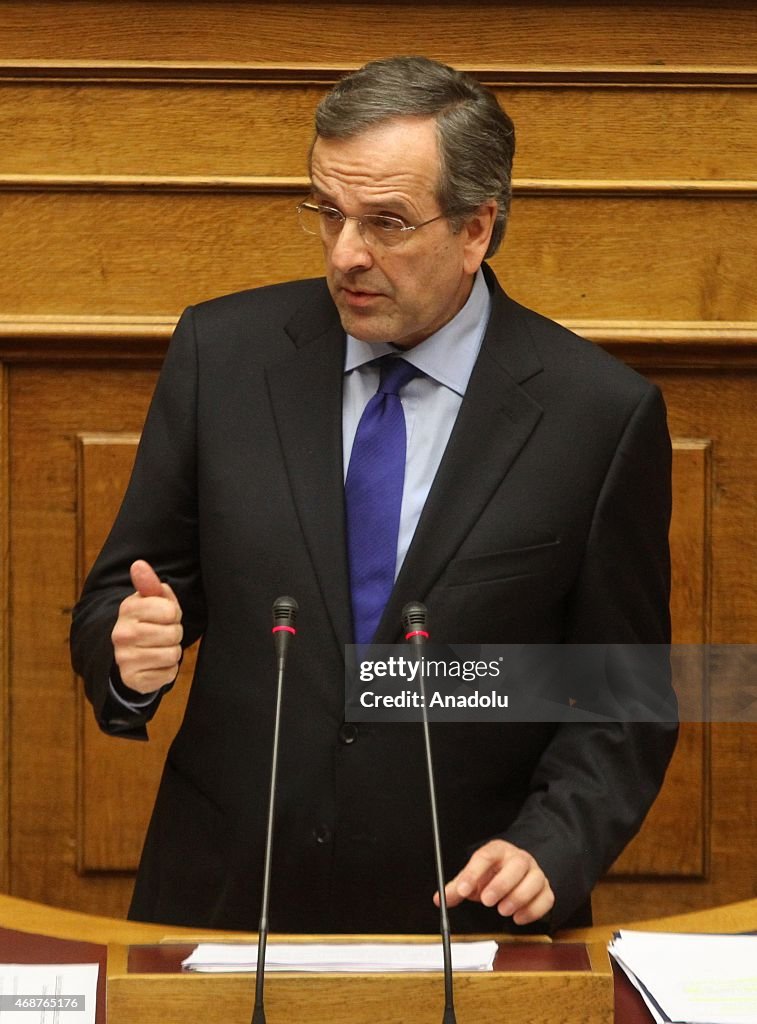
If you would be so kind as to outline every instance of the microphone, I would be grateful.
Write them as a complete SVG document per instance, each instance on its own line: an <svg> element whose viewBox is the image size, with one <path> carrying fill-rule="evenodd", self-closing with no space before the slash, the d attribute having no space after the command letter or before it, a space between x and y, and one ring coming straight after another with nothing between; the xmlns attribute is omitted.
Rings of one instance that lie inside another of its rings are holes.
<svg viewBox="0 0 757 1024"><path fill-rule="evenodd" d="M428 613L425 605L419 602L410 602L402 609L402 621L406 642L416 648L420 663L420 669L417 676L421 699L422 718L433 836L434 854L440 905L440 926L443 954L445 992L445 1003L442 1024L456 1024L453 996L453 978L451 954L450 930L446 897L438 814L428 718L426 704L422 649L429 637L427 626Z"/></svg>
<svg viewBox="0 0 757 1024"><path fill-rule="evenodd" d="M426 628L427 620L427 609L421 602L409 602L402 610L402 622L405 633L405 640L415 646L422 646L429 638L429 634Z"/></svg>
<svg viewBox="0 0 757 1024"><path fill-rule="evenodd" d="M286 657L286 653L290 642L296 633L296 620L298 609L297 601L293 597L281 596L274 602L272 611L273 617L272 633L276 652L279 662Z"/></svg>
<svg viewBox="0 0 757 1024"><path fill-rule="evenodd" d="M258 936L255 995L252 1024L266 1024L264 1005L265 955L268 935L268 917L272 852L273 823L274 819L281 707L286 658L289 646L296 633L295 627L298 605L295 599L283 595L274 602L272 611L273 617L272 633L277 660L277 686L267 823L266 830L263 883Z"/></svg>

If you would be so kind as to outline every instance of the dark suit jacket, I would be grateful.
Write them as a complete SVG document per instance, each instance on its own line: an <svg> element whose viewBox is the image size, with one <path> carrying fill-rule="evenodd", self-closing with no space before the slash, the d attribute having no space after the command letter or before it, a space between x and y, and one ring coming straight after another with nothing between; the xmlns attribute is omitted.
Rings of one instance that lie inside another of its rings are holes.
<svg viewBox="0 0 757 1024"><path fill-rule="evenodd" d="M274 931L432 932L438 923L421 726L390 724L344 729L344 645L352 641L344 533L341 405L344 335L323 279L229 295L186 311L169 348L121 512L74 613L73 658L103 730L143 738L150 712L131 715L109 697L108 677L114 670L109 634L129 585L130 561L145 557L174 589L184 609L185 644L203 636L185 719L171 747L143 854L131 912L135 918L202 926L254 929L258 920L275 680L270 628L271 601L288 592L300 601L299 636L291 654L284 698L270 921ZM507 298L487 270L493 301L491 320L456 425L376 638L396 642L401 610L407 600L425 601L436 638L449 643L664 642L668 639L669 442L658 389L593 345ZM445 724L432 727L446 873L451 878L479 843L499 835L529 850L544 869L557 896L551 926L587 921L590 889L637 829L658 789L675 741L675 729L658 726L529 724ZM454 931L501 930L506 924L492 911L468 902L451 913Z"/></svg>

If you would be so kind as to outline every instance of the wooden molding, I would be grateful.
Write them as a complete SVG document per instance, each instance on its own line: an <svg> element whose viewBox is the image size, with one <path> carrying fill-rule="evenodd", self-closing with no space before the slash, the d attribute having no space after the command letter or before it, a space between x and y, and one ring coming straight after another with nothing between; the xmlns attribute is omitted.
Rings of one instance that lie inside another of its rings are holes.
<svg viewBox="0 0 757 1024"><path fill-rule="evenodd" d="M159 364L176 323L175 316L61 316L0 315L0 362L137 362ZM632 365L649 368L754 369L757 365L757 322L596 320L562 320L563 324L576 333L600 345Z"/></svg>
<svg viewBox="0 0 757 1024"><path fill-rule="evenodd" d="M757 364L757 322L592 320L560 320L564 325L576 333L598 344L629 364L643 369L676 369L691 368L711 370L754 369Z"/></svg>
<svg viewBox="0 0 757 1024"><path fill-rule="evenodd" d="M556 196L567 198L574 196L615 196L625 198L636 196L658 196L667 198L717 196L721 198L753 196L757 193L757 180L752 180L638 179L583 179L579 178L559 179L515 179L513 181L513 193L520 195Z"/></svg>
<svg viewBox="0 0 757 1024"><path fill-rule="evenodd" d="M15 317L0 316L0 360L8 362L35 362L39 363L104 361L110 363L122 362L160 365L177 319L169 317L64 316L22 316Z"/></svg>
<svg viewBox="0 0 757 1024"><path fill-rule="evenodd" d="M171 82L259 84L332 85L347 73L359 67L357 63L335 63L328 66L313 63L197 62L171 61L47 60L24 60L0 61L0 80L13 81L24 80L95 82L116 80L122 82ZM757 87L757 66L683 64L659 66L630 64L582 65L524 65L492 64L485 67L457 62L458 69L470 72L485 84L492 86L526 85L533 87L563 85L617 88L629 85L687 87L705 85L715 87Z"/></svg>
<svg viewBox="0 0 757 1024"><path fill-rule="evenodd" d="M0 174L0 191L60 192L65 191L90 192L197 192L216 193L307 194L311 185L307 176L204 176L182 175L171 176L149 175L44 175ZM697 197L742 198L757 197L757 180L636 179L528 178L513 180L513 193L522 196L559 197L563 198L597 196L628 198L636 196L653 196L671 199Z"/></svg>
<svg viewBox="0 0 757 1024"><path fill-rule="evenodd" d="M310 180L305 176L288 177L282 176L194 176L187 175L165 176L134 175L41 175L8 174L0 176L0 191L19 191L50 192L69 191L92 192L184 192L285 194L290 193L305 195L310 191Z"/></svg>

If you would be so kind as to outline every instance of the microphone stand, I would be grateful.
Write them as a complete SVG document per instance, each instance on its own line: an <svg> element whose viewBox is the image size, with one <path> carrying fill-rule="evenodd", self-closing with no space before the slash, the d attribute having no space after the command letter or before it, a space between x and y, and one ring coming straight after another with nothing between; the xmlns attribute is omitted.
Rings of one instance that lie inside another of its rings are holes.
<svg viewBox="0 0 757 1024"><path fill-rule="evenodd" d="M286 655L289 642L296 632L295 625L298 606L294 598L280 597L273 603L273 632L277 661L277 681L272 760L267 819L263 882L258 938L255 993L255 1000L251 1024L266 1024L264 1003L265 955L269 928L268 921L273 833L282 695Z"/></svg>
<svg viewBox="0 0 757 1024"><path fill-rule="evenodd" d="M422 650L429 636L427 629L427 608L419 602L411 602L403 608L402 618L406 641L416 650L420 665L417 677L421 699L422 719L433 834L434 855L440 906L440 926L443 955L445 991L445 1001L442 1024L456 1024L453 996L453 976L449 918L446 897L436 793L426 701Z"/></svg>

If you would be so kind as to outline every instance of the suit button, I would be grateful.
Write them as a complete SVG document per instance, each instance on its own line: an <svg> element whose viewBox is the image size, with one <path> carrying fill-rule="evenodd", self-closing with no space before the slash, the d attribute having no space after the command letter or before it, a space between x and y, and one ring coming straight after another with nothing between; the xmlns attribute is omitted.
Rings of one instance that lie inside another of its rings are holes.
<svg viewBox="0 0 757 1024"><path fill-rule="evenodd" d="M351 723L343 723L338 732L340 743L347 745L354 743L358 737L358 730L357 726Z"/></svg>
<svg viewBox="0 0 757 1024"><path fill-rule="evenodd" d="M313 836L317 844L322 845L328 844L331 840L331 832L327 825L322 824L313 828Z"/></svg>

